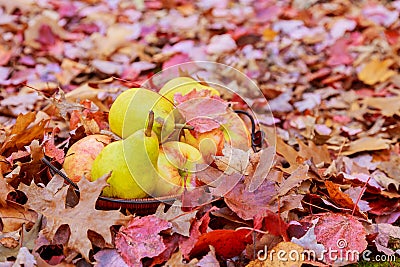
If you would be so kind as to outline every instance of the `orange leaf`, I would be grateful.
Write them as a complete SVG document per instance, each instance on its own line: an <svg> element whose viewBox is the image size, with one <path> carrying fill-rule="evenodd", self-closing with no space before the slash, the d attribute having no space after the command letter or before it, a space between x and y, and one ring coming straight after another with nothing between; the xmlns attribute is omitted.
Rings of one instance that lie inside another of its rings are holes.
<svg viewBox="0 0 400 267"><path fill-rule="evenodd" d="M336 203L342 207L352 209L354 208L354 204L352 200L348 195L341 191L341 190L338 184L336 184L330 181L325 181L325 185L327 188L330 198Z"/></svg>

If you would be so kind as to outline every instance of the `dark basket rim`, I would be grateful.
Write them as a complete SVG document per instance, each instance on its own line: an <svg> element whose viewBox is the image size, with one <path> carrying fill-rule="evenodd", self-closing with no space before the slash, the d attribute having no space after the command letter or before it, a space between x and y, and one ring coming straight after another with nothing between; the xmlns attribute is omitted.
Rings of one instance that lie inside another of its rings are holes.
<svg viewBox="0 0 400 267"><path fill-rule="evenodd" d="M99 195L98 200L107 202L123 204L153 204L160 203L164 202L171 203L178 199L182 195L171 195L167 196L160 197L154 198L156 197L136 198L128 199L116 198L100 196Z"/></svg>

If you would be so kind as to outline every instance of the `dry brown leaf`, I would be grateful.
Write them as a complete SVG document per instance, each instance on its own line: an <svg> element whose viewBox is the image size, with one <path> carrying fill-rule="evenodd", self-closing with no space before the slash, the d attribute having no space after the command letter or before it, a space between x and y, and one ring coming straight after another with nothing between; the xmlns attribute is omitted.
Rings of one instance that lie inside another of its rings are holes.
<svg viewBox="0 0 400 267"><path fill-rule="evenodd" d="M349 147L342 152L341 154L346 156L360 152L367 151L372 151L377 150L388 149L389 147L390 140L388 140L376 137L363 137L361 138L356 140L350 143Z"/></svg>
<svg viewBox="0 0 400 267"><path fill-rule="evenodd" d="M17 203L13 202L8 202L6 207L0 207L0 215L3 226L2 232L5 233L15 231L21 228L23 224L29 224L33 225L37 218L37 213L31 210L26 209L25 207Z"/></svg>
<svg viewBox="0 0 400 267"><path fill-rule="evenodd" d="M386 59L383 61L381 61L377 58L373 58L372 60L368 62L358 74L358 78L366 84L371 85L373 85L379 82L384 82L396 73L395 71L389 69L389 67L395 62L391 59Z"/></svg>
<svg viewBox="0 0 400 267"><path fill-rule="evenodd" d="M248 151L244 151L240 149L229 146L225 146L222 151L224 156L214 156L215 162L219 169L225 173L229 175L236 173L242 174L246 174L247 167L249 163L250 150Z"/></svg>
<svg viewBox="0 0 400 267"><path fill-rule="evenodd" d="M297 160L298 158L298 152L292 147L288 145L278 136L277 138L276 147L276 151L279 155L283 156L290 165L288 168L280 168L284 171L291 174L292 173L299 167L299 164Z"/></svg>
<svg viewBox="0 0 400 267"><path fill-rule="evenodd" d="M312 158L314 163L316 164L323 163L329 163L331 162L331 158L328 150L326 145L320 146L315 145L315 143L311 141L308 142L308 146L304 144L301 140L298 140L299 146L299 155L305 159L310 159Z"/></svg>
<svg viewBox="0 0 400 267"><path fill-rule="evenodd" d="M110 225L121 225L126 223L132 217L123 215L118 211L113 210L109 211L95 209L95 203L103 188L108 185L106 181L109 176L105 176L91 183L86 179L81 179L78 185L81 193L79 202L74 208L65 208L65 204L68 187L64 187L57 191L59 184L59 180L44 189L28 189L24 186L22 186L28 198L27 206L42 213L47 219L47 224L43 234L50 240L52 240L60 226L66 224L70 226L71 234L68 243L68 247L81 253L86 260L89 260L89 252L91 248L91 243L87 237L89 229L101 235L107 244L112 244L110 229ZM52 192L56 192L50 200ZM43 195L38 195L41 190ZM34 184L29 187L35 187Z"/></svg>
<svg viewBox="0 0 400 267"><path fill-rule="evenodd" d="M279 196L283 196L284 195L292 189L299 186L304 181L311 178L308 176L308 172L309 166L307 165L300 165L289 177L282 182L279 186L278 192Z"/></svg>
<svg viewBox="0 0 400 267"><path fill-rule="evenodd" d="M387 176L384 172L377 170L371 174L371 176L374 180L378 182L378 184L389 190L389 189L391 186L391 185L398 191L400 191L400 177L391 178Z"/></svg>
<svg viewBox="0 0 400 267"><path fill-rule="evenodd" d="M180 250L178 251L172 255L172 257L166 262L164 266L167 267L197 267L198 260L197 259L193 259L189 262L188 263L184 263L182 262L183 258L182 256L182 252Z"/></svg>
<svg viewBox="0 0 400 267"><path fill-rule="evenodd" d="M400 96L396 96L398 97L368 97L362 100L362 104L375 109L379 109L380 110L382 115L390 117L396 115L396 114L400 116Z"/></svg>
<svg viewBox="0 0 400 267"><path fill-rule="evenodd" d="M275 156L275 147L269 147L265 149L264 149L259 152L260 153L258 163L255 170L253 175L248 179L250 180L248 184L247 185L247 190L250 192L254 192L264 181L266 179L270 169L272 167Z"/></svg>
<svg viewBox="0 0 400 267"><path fill-rule="evenodd" d="M23 146L29 145L34 139L40 139L43 137L45 128L48 120L42 120L35 124L32 123L35 121L36 116L36 112L30 112L25 114L20 114L17 118L17 120L11 131L10 135L8 135L6 139L2 145L0 149L0 154L4 153L8 149L15 147L20 150Z"/></svg>
<svg viewBox="0 0 400 267"><path fill-rule="evenodd" d="M189 237L190 229L192 221L196 219L195 218L197 211L198 210L194 210L190 212L182 212L182 203L179 201L175 201L171 207L164 213L165 204L160 204L155 214L158 217L171 223L172 225L172 232L177 233L181 235Z"/></svg>
<svg viewBox="0 0 400 267"><path fill-rule="evenodd" d="M6 200L9 192L14 191L14 189L8 184L4 178L0 168L0 207L3 206L3 207L6 206Z"/></svg>

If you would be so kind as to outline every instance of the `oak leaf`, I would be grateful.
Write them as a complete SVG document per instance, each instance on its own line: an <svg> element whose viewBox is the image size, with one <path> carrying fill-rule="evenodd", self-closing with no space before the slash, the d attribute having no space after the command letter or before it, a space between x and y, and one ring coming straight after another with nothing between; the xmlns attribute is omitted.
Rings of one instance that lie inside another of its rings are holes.
<svg viewBox="0 0 400 267"><path fill-rule="evenodd" d="M57 191L61 184L59 177L54 183L50 183L45 189L38 188L36 185L32 184L29 190L26 185L22 185L22 189L26 194L28 198L27 206L32 209L41 213L46 217L47 221L46 227L44 231L45 236L50 240L52 240L60 226L66 224L70 226L71 234L67 246L72 249L81 253L86 260L89 260L89 252L91 248L91 243L88 238L88 231L91 230L101 235L107 244L112 244L112 239L109 227L113 225L124 225L130 218L130 216L124 216L118 211L95 210L95 206L97 199L104 187L108 185L106 181L109 176L106 175L91 183L86 179L81 179L78 184L80 192L80 199L78 204L72 208L66 208L65 205L67 195L68 187L65 186Z"/></svg>
<svg viewBox="0 0 400 267"><path fill-rule="evenodd" d="M173 205L164 213L165 206L162 202L159 206L155 214L155 215L161 219L168 221L172 224L172 232L180 234L180 235L189 237L190 229L192 221L196 219L195 218L197 211L198 210L194 210L189 212L182 212L182 203L179 201L175 201Z"/></svg>

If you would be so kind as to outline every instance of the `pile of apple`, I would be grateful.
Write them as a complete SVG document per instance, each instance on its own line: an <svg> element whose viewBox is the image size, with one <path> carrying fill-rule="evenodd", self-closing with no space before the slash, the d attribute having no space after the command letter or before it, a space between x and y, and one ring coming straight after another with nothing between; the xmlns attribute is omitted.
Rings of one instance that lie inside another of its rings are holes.
<svg viewBox="0 0 400 267"><path fill-rule="evenodd" d="M239 141L250 147L250 136L247 130L240 134L235 133L238 122L233 122L230 118L238 119L239 123L245 128L244 122L232 111L227 119L226 124L208 131L197 131L195 127L188 125L179 115L179 106L186 98L191 101L191 97L213 98L226 102L220 98L220 93L215 89L187 77L179 77L169 81L160 89L159 93L143 88L134 88L125 91L118 96L110 108L109 117L110 130L122 139L113 142L109 136L97 134L88 136L78 141L69 148L63 166L66 173L72 181L77 182L84 176L88 179L93 181L106 174L111 173L107 181L109 186L103 190L102 195L108 197L129 199L134 198L143 198L148 196L157 197L179 194L185 190L189 190L199 185L196 179L196 164L212 164L213 156L222 154L222 149L225 144L232 144L232 138L243 138ZM228 124L236 126L227 128Z"/></svg>

